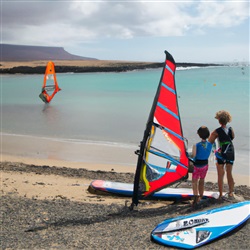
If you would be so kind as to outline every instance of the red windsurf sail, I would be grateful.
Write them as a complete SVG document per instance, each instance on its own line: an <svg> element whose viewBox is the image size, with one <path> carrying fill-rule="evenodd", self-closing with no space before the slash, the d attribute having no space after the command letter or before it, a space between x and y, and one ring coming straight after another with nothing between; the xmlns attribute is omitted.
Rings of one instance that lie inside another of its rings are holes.
<svg viewBox="0 0 250 250"><path fill-rule="evenodd" d="M186 152L186 144L183 135L180 116L179 112L175 82L175 75L176 65L172 55L165 51L166 57L165 63L159 84L145 130L143 140L140 145L140 149L138 153L138 159L134 182L134 188L132 202L132 206L138 204L139 198L148 196L161 189L181 180L186 178L188 173L188 156Z"/></svg>
<svg viewBox="0 0 250 250"><path fill-rule="evenodd" d="M49 103L53 98L57 92L61 90L58 85L56 77L55 68L55 66L53 62L49 61L46 68L44 78L41 95L40 93L39 97L46 103Z"/></svg>

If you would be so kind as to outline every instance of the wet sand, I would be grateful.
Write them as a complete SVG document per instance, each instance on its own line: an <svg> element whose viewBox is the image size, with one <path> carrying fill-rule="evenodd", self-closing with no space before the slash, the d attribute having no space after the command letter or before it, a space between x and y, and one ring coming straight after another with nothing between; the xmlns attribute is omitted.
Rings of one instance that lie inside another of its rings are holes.
<svg viewBox="0 0 250 250"><path fill-rule="evenodd" d="M137 155L133 152L139 148L134 144L99 143L85 142L78 143L54 139L52 138L47 138L28 136L22 136L1 134L1 161L22 162L27 164L56 166L61 167L63 166L71 168L85 168L89 170L112 171L122 173L129 173L134 174L137 162ZM235 170L233 172L236 185L245 185L250 186L250 180L248 175L237 174L237 166L235 166ZM211 162L206 181L217 182L217 174Z"/></svg>

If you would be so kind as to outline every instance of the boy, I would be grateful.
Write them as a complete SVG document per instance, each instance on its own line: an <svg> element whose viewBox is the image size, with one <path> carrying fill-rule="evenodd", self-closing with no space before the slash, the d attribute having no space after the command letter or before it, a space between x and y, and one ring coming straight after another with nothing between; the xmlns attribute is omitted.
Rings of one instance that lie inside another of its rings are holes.
<svg viewBox="0 0 250 250"><path fill-rule="evenodd" d="M194 169L192 175L192 185L194 197L193 206L195 207L199 201L203 196L204 190L204 182L208 169L208 159L212 149L212 143L208 142L207 139L209 137L210 133L207 127L205 126L201 126L198 130L197 132L199 136L202 140L195 145L194 144L192 151L192 156L194 163Z"/></svg>

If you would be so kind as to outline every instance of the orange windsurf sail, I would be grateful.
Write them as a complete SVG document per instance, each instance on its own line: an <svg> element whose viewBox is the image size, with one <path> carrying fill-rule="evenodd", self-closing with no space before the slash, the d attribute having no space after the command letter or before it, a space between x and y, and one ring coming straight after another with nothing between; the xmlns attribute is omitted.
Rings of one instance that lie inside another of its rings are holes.
<svg viewBox="0 0 250 250"><path fill-rule="evenodd" d="M58 85L56 77L55 68L55 66L53 62L49 61L47 64L47 66L45 72L43 84L41 93L39 96L45 103L49 103L53 98L57 92L61 90Z"/></svg>

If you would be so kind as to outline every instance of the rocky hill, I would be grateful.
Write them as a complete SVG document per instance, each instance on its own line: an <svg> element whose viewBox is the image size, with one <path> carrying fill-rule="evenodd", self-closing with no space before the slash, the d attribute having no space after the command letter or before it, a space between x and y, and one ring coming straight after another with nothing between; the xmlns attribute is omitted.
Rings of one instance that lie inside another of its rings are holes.
<svg viewBox="0 0 250 250"><path fill-rule="evenodd" d="M66 51L65 51L63 47L54 47L36 46L20 45L0 44L1 57L1 61L23 61L52 60L96 60L98 59L87 57L83 57L71 54Z"/></svg>

